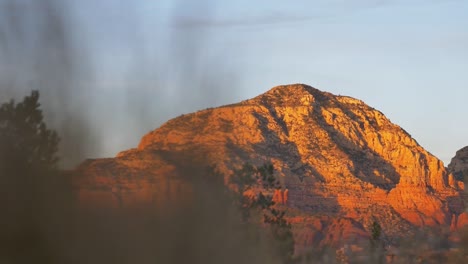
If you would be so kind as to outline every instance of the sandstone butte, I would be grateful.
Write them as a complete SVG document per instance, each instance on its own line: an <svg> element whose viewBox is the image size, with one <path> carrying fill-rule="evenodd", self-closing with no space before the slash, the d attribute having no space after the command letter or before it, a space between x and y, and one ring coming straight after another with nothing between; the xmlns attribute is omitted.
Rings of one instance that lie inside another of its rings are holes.
<svg viewBox="0 0 468 264"><path fill-rule="evenodd" d="M297 247L334 244L357 237L368 237L370 226L374 220L380 223L386 237L399 236L421 226L451 226L456 229L460 222L467 222L462 196L465 184L447 171L442 162L423 148L405 130L394 124L379 111L354 98L334 95L303 84L295 84L276 87L257 97L234 104L204 110L174 118L143 137L137 148L121 152L114 158L87 160L76 169L80 174L77 181L79 200L85 206L133 207L142 204L160 204L172 197L179 196L189 189L185 180L177 175L182 173L176 160L180 153L191 153L217 164L219 169L227 175L235 168L246 162L256 165L271 161L287 195L285 201L289 219L292 224Z"/></svg>

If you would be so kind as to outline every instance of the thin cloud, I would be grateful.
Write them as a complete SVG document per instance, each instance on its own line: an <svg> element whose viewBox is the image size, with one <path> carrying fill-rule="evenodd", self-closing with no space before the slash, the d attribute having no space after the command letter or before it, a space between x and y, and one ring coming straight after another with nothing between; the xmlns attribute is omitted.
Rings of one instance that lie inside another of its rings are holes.
<svg viewBox="0 0 468 264"><path fill-rule="evenodd" d="M243 27L286 24L313 21L325 22L338 17L344 17L354 13L359 10L381 7L390 4L393 0L364 1L360 1L352 4L340 1L330 2L323 2L312 5L297 6L297 12L293 11L286 12L282 11L276 11L262 14L252 15L248 16L244 15L240 15L235 17L210 17L195 15L175 16L172 25L177 28L220 28ZM309 9L305 14L304 9Z"/></svg>
<svg viewBox="0 0 468 264"><path fill-rule="evenodd" d="M461 0L418 0L414 1L390 0L370 0L352 1L352 2L340 0L334 1L325 1L317 2L311 6L309 5L298 6L298 12L277 12L266 14L261 14L249 16L241 15L234 17L210 17L194 15L177 16L172 20L172 25L177 28L220 28L243 27L271 25L285 24L312 21L313 20L323 22L330 19L335 19L338 17L346 17L360 11L378 8L384 8L400 6L402 7L420 5L443 4L458 2ZM307 14L303 14L303 8L308 9Z"/></svg>
<svg viewBox="0 0 468 264"><path fill-rule="evenodd" d="M186 28L206 28L217 27L241 27L252 26L271 25L302 22L311 20L318 19L326 16L312 15L305 15L283 14L270 14L266 15L253 17L233 18L207 18L191 16L178 17L174 19L173 24L175 27Z"/></svg>
<svg viewBox="0 0 468 264"><path fill-rule="evenodd" d="M438 4L444 4L456 2L460 2L460 0L417 0L413 1L393 0L369 0L351 1L338 0L334 1L322 1L316 2L312 6L305 4L302 6L298 6L298 13L292 13L278 12L267 14L260 14L256 16L249 16L241 15L236 18L217 18L213 16L207 17L194 15L180 16L175 16L172 25L178 28L219 28L242 27L273 25L293 23L304 22L314 20L326 20L336 18L340 16L346 17L362 10L378 8L385 8L399 6L403 7L406 6L423 5ZM307 14L301 14L301 9L308 9Z"/></svg>

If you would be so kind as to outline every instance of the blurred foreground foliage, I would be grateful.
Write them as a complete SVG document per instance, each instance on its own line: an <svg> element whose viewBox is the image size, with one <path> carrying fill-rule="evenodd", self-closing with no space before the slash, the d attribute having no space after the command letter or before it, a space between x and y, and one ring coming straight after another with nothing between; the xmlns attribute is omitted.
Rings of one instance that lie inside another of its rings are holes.
<svg viewBox="0 0 468 264"><path fill-rule="evenodd" d="M232 193L224 185L223 176L206 169L203 163L187 160L177 165L179 172L192 185L191 202L183 204L172 201L159 208L152 207L136 208L102 208L98 210L80 207L73 179L84 175L76 175L74 171L60 171L57 165L59 158L57 154L59 138L56 132L47 128L39 103L39 92L34 91L20 102L12 100L1 105L0 114L0 263L97 263L205 263L264 263L281 264L280 258L271 245L270 237L257 225L244 222L238 209L234 205Z"/></svg>
<svg viewBox="0 0 468 264"><path fill-rule="evenodd" d="M76 193L73 187L73 174L57 169L59 136L46 126L39 102L39 93L34 91L20 102L10 101L0 106L0 263L123 263L228 263L278 264L305 263L468 263L468 230L460 230L458 243L452 241L448 230L424 230L410 234L395 242L397 250L391 250L379 242L382 231L380 225L375 221L370 231L371 242L362 245L357 253L347 248L313 248L301 256L294 256L294 237L287 219L286 207L276 203L272 194L283 187L275 176L273 166L269 164L258 166L246 164L229 175L228 186L235 188L226 188L225 176L211 167L207 169L204 162L185 160L177 165L179 171L192 186L191 202L186 204L169 203L161 208L113 209L92 210L78 207Z"/></svg>

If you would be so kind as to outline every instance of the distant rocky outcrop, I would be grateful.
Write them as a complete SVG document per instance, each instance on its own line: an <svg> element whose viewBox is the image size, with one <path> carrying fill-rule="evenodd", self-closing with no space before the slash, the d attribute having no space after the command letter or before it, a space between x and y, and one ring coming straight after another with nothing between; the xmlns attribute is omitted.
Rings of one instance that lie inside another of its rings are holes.
<svg viewBox="0 0 468 264"><path fill-rule="evenodd" d="M446 169L451 173L449 176L458 181L466 182L466 177L468 177L468 146L457 151L455 156L452 159L450 163ZM457 216L453 216L452 219L451 229L454 230L460 229L464 227L468 226L468 212L465 212ZM467 196L466 192L462 194L466 202Z"/></svg>
<svg viewBox="0 0 468 264"><path fill-rule="evenodd" d="M373 220L381 224L385 237L391 237L406 234L416 226L452 225L463 212L463 201L460 194L464 188L462 181L448 172L441 161L421 147L406 131L391 122L379 111L354 98L323 92L307 85L296 84L275 87L267 92L252 99L230 105L204 110L174 118L143 137L138 147L121 153L116 158L89 160L77 168L81 175L77 181L81 203L95 206L100 203L109 206L135 206L142 203L164 203L164 199L173 199L191 187L179 175L184 173L180 168L180 153L214 163L227 175L245 162L260 165L266 162L272 162L285 190L274 197L287 207L299 248L313 244L334 244L352 237L365 237ZM450 170L460 165L453 165Z"/></svg>
<svg viewBox="0 0 468 264"><path fill-rule="evenodd" d="M455 156L452 159L449 165L448 166L448 171L452 173L454 173L453 174L457 180L463 181L463 177L465 172L468 172L468 146L457 151Z"/></svg>

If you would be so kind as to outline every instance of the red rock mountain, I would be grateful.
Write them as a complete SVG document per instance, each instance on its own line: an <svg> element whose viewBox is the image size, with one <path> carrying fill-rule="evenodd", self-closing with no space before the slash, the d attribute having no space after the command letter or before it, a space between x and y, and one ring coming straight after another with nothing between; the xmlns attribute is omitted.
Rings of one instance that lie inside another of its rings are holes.
<svg viewBox="0 0 468 264"><path fill-rule="evenodd" d="M398 236L417 226L448 225L455 223L464 210L461 195L464 185L445 169L442 162L419 145L408 133L385 117L382 113L359 100L345 96L338 96L301 84L274 87L267 92L252 99L235 104L204 110L174 118L143 137L137 148L122 152L116 158L88 160L77 168L83 174L78 181L80 200L84 204L108 206L135 206L139 204L163 203L167 199L187 189L187 183L176 176L181 172L175 158L181 153L195 155L218 165L221 170L227 174L245 162L259 165L265 162L272 162L283 185L288 191L286 205L295 233L297 243L304 246L316 243L331 244L341 240L358 236L368 236L370 224L375 220L381 223L385 236Z"/></svg>

